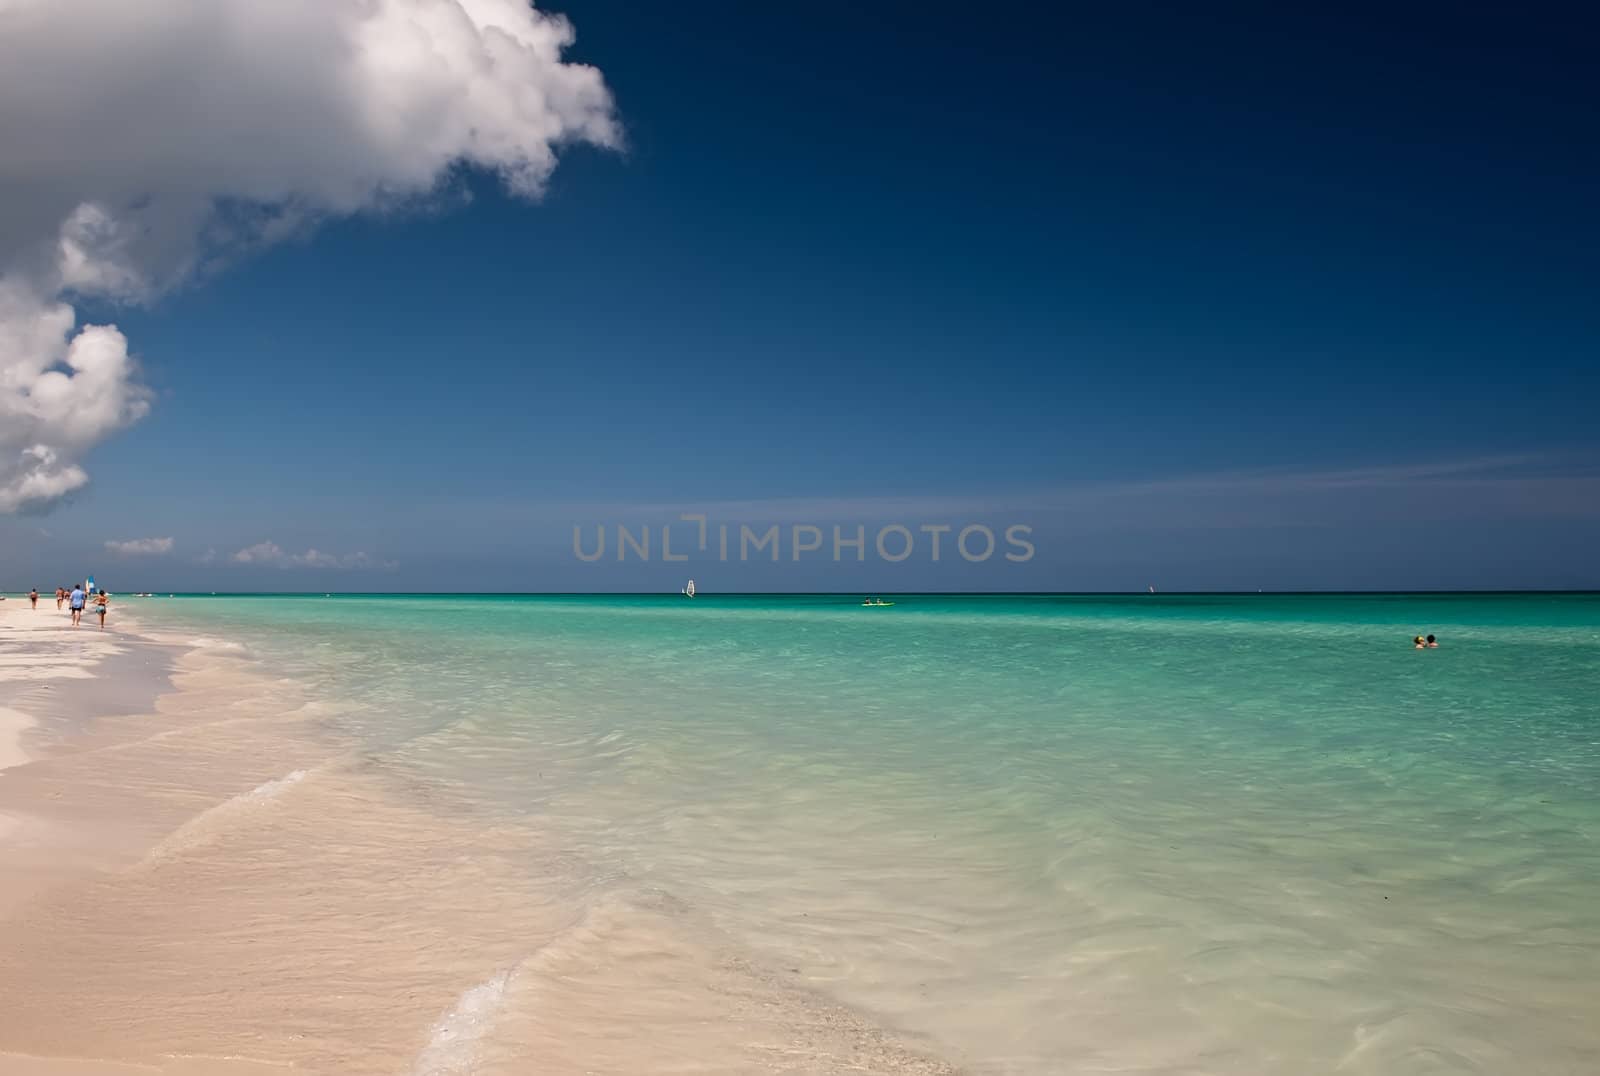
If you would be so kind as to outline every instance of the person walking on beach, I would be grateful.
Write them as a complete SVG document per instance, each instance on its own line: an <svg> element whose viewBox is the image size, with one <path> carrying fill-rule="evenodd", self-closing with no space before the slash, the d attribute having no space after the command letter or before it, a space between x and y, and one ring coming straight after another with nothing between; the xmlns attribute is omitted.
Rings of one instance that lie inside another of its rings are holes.
<svg viewBox="0 0 1600 1076"><path fill-rule="evenodd" d="M55 593L57 608L60 612L65 596L65 591L63 587L58 586Z"/></svg>
<svg viewBox="0 0 1600 1076"><path fill-rule="evenodd" d="M36 587L31 590L29 595L31 608L36 610L38 599L38 592Z"/></svg>
<svg viewBox="0 0 1600 1076"><path fill-rule="evenodd" d="M98 614L99 620L99 628L103 631L105 627L105 621L109 603L109 593L101 589L96 595L94 601L95 610Z"/></svg>
<svg viewBox="0 0 1600 1076"><path fill-rule="evenodd" d="M69 604L71 612L71 623L74 628L81 627L81 618L86 596L81 586L75 586L69 597Z"/></svg>

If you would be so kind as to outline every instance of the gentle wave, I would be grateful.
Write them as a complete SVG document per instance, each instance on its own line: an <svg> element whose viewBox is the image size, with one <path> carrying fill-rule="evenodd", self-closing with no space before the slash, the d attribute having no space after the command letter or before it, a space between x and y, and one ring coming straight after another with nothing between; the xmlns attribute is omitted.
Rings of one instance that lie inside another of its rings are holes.
<svg viewBox="0 0 1600 1076"><path fill-rule="evenodd" d="M207 843L264 807L307 778L309 770L296 770L279 778L267 781L248 792L240 794L197 815L154 847L140 865L149 866Z"/></svg>

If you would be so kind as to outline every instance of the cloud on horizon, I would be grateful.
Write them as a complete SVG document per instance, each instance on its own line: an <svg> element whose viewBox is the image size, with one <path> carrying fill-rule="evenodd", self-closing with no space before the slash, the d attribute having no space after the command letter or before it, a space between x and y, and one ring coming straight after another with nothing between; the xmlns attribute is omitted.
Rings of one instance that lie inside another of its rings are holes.
<svg viewBox="0 0 1600 1076"><path fill-rule="evenodd" d="M3 0L0 4L0 283L0 514L48 507L90 481L82 463L93 446L148 414L151 399L123 334L113 325L79 325L75 302L145 303L245 253L309 229L325 219L406 205L440 190L460 163L494 171L516 197L538 198L564 144L621 145L612 98L598 69L561 59L574 37L570 23L519 0L296 0L268 5L252 0L148 0L135 6L106 0Z"/></svg>
<svg viewBox="0 0 1600 1076"><path fill-rule="evenodd" d="M804 496L673 502L643 501L541 502L530 506L507 501L442 502L435 510L454 516L467 515L508 527L678 522L684 513L704 513L710 524L728 520L758 523L898 522L980 520L1015 514L1059 517L1079 529L1151 528L1160 529L1253 527L1261 525L1312 525L1366 516L1373 519L1600 518L1600 460L1528 453L1356 466L1262 468L1108 480L1087 480L1056 485L925 495Z"/></svg>
<svg viewBox="0 0 1600 1076"><path fill-rule="evenodd" d="M399 566L397 562L379 560L362 551L341 555L331 554L311 548L300 554L289 553L272 541L264 541L233 553L230 559L236 564L265 565L283 569L302 568L391 571Z"/></svg>
<svg viewBox="0 0 1600 1076"><path fill-rule="evenodd" d="M162 555L171 553L175 545L173 537L161 537L124 540L108 540L103 544L108 552L121 556Z"/></svg>

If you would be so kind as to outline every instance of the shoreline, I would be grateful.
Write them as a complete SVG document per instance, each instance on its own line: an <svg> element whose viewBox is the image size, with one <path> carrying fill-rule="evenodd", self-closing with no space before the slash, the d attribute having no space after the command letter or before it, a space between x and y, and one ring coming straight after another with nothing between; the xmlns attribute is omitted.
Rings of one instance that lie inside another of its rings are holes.
<svg viewBox="0 0 1600 1076"><path fill-rule="evenodd" d="M95 1076L182 1072L203 1056L330 1076L858 1072L866 1074L1035 1073L1106 1064L1179 1069L1199 1057L1240 1076L1282 1070L1412 1073L1425 1056L1472 1057L1480 1067L1565 1072L1600 1043L1581 1021L1593 937L1592 756L1555 748L1587 744L1599 608L1513 618L1494 608L1463 612L1428 658L1387 644L1393 617L1295 615L1300 660L1282 661L1283 626L1257 615L1194 625L1103 612L1066 635L1046 616L993 631L957 610L917 621L776 611L763 619L708 617L680 602L672 615L620 621L614 605L495 619L467 603L374 618L370 608L289 601L277 608L144 608L117 636L47 630L4 638L0 703L39 722L21 737L28 763L0 772L0 811L25 819L0 841L0 1072L94 1072L21 1058L103 1059ZM1359 1051L1375 1012L1390 1030Z"/></svg>
<svg viewBox="0 0 1600 1076"><path fill-rule="evenodd" d="M357 730L384 713L319 697L311 686L279 675L241 648L147 630L122 617L119 639L93 645L40 625L34 662L52 677L26 693L1 680L0 703L25 695L42 749L0 775L0 816L18 820L0 835L0 1076L262 1076L287 1070L341 1076L510 1076L527 1071L629 1074L654 1070L742 1072L852 1071L883 1076L955 1076L923 1036L894 1029L753 952L669 894L609 874L541 825L440 806L429 790L339 724L353 708ZM105 686L158 656L168 673L146 712L130 713ZM0 632L19 619L0 611Z"/></svg>
<svg viewBox="0 0 1600 1076"><path fill-rule="evenodd" d="M211 598L418 598L463 597L481 599L485 597L524 598L659 598L670 601L682 597L681 592L668 590L632 590L598 591L568 590L483 592L472 590L312 591L176 591L165 593L138 592L124 597L148 600ZM1419 589L1350 589L1344 590L1246 589L1223 590L1165 589L1153 592L1155 597L1398 597L1597 596L1600 588L1569 588ZM897 590L882 586L864 588L865 592L910 597L971 598L1105 598L1110 597L1147 598L1153 593L1143 589L1045 591L1041 590ZM860 599L864 590L700 590L697 597L780 598L831 597ZM9 600L17 600L17 595L7 594Z"/></svg>

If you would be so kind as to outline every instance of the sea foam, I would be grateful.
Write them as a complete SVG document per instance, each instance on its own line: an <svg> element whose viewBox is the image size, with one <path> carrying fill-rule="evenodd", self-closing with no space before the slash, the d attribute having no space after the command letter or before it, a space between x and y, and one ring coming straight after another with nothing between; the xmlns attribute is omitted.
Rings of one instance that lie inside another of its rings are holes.
<svg viewBox="0 0 1600 1076"><path fill-rule="evenodd" d="M433 1025L427 1045L417 1058L413 1069L415 1076L468 1076L475 1071L479 1058L481 1041L496 1019L515 971L511 969L500 973L464 991L454 1006Z"/></svg>

